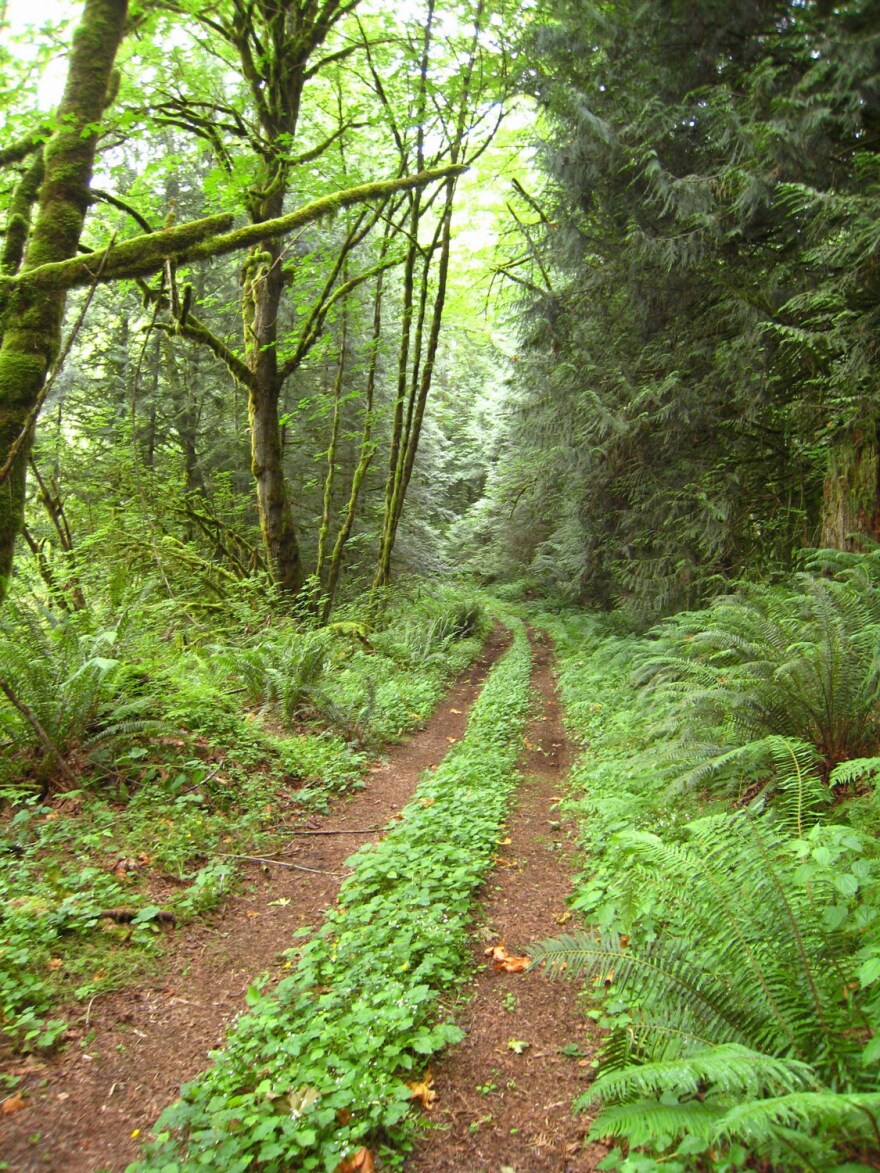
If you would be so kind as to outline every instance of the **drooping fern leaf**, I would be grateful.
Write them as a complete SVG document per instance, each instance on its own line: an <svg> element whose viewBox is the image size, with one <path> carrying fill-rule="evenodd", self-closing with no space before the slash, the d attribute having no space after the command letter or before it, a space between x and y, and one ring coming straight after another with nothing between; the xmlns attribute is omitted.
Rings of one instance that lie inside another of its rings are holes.
<svg viewBox="0 0 880 1173"><path fill-rule="evenodd" d="M792 1092L809 1088L814 1082L814 1073L809 1065L796 1060L771 1056L737 1044L728 1044L700 1050L692 1054L654 1062L634 1065L621 1070L603 1072L592 1085L592 1094L605 1102L660 1094L670 1092L678 1097L696 1094L711 1086L715 1092L737 1094L749 1099L768 1092Z"/></svg>

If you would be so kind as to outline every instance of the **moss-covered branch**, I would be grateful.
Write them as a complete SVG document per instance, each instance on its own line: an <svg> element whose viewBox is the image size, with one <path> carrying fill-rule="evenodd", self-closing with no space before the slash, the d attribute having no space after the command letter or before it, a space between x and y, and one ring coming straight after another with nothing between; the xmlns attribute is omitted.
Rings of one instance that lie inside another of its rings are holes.
<svg viewBox="0 0 880 1173"><path fill-rule="evenodd" d="M320 198L289 214L259 223L232 228L232 215L214 216L119 243L110 250L100 250L64 261L45 264L12 278L0 281L0 291L57 292L92 284L101 266L99 281L105 283L119 279L149 276L160 270L166 262L187 263L243 250L260 242L289 234L341 209L360 203L384 198L397 192L419 188L461 173L467 168L460 165L433 169L408 176L361 185Z"/></svg>
<svg viewBox="0 0 880 1173"><path fill-rule="evenodd" d="M7 275L14 275L20 267L30 227L32 209L36 202L44 174L43 152L38 151L15 187L9 207L7 220L4 246L0 260L0 273Z"/></svg>
<svg viewBox="0 0 880 1173"><path fill-rule="evenodd" d="M50 133L49 128L43 127L14 142L0 151L0 167L10 166L20 162L41 148Z"/></svg>

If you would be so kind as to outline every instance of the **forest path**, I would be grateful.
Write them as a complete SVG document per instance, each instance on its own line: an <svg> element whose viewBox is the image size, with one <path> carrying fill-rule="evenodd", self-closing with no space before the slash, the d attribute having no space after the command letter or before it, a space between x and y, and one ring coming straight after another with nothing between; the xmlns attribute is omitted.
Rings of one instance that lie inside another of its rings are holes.
<svg viewBox="0 0 880 1173"><path fill-rule="evenodd" d="M501 943L512 956L526 955L530 942L556 934L567 917L565 900L571 889L574 825L560 816L555 806L563 794L571 759L555 685L550 637L530 632L534 660L532 683L538 709L528 729L522 783L507 822L508 843L504 843L477 913L473 945L475 971L469 1005L455 1018L467 1037L432 1066L437 1099L428 1116L436 1127L426 1134L405 1164L406 1173L584 1173L595 1169L608 1150L594 1143L582 1147L590 1119L571 1115L571 1100L586 1089L594 1073L590 1065L600 1034L579 1008L579 984L548 980L540 974L498 972L487 959L485 950ZM579 1054L561 1053L575 1043Z"/></svg>
<svg viewBox="0 0 880 1173"><path fill-rule="evenodd" d="M362 844L378 837L410 799L423 770L438 764L464 732L468 711L479 694L488 671L510 642L509 632L497 626L476 662L440 703L425 728L402 745L389 749L384 761L370 772L366 788L355 796L335 803L327 816L311 817L301 829L352 833L294 835L283 861L305 869L251 865L238 892L208 917L171 936L158 978L92 1000L85 1011L80 1005L69 1012L73 1036L64 1051L47 1062L30 1058L7 1065L8 1072L22 1076L26 1107L0 1118L0 1161L10 1173L119 1173L138 1155L138 1133L146 1133L164 1107L176 1098L179 1087L207 1066L209 1052L222 1043L229 1019L245 1008L244 994L256 975L268 970L274 982L286 973L280 951L295 945L294 931L301 926L319 923L335 899L345 874L344 861ZM376 833L354 834L371 827Z"/></svg>

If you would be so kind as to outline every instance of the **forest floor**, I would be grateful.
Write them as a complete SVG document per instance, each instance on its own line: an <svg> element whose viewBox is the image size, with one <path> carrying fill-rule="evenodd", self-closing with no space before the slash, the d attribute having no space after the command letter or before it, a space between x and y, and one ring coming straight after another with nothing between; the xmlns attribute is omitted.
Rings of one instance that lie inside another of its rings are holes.
<svg viewBox="0 0 880 1173"><path fill-rule="evenodd" d="M477 910L473 944L474 975L468 992L469 1001L455 1019L467 1034L462 1044L449 1049L433 1068L436 1102L430 1114L435 1124L405 1163L406 1173L584 1173L595 1169L608 1150L595 1144L583 1145L590 1119L570 1114L572 1100L585 1090L593 1076L592 1059L599 1041L597 1032L579 1005L579 985L494 968L490 951L500 946L512 957L526 955L531 941L552 935L569 919L565 901L572 884L574 827L557 810L571 762L554 681L552 645L547 637L532 634L534 715L527 733L522 784L507 822L507 839Z"/></svg>
<svg viewBox="0 0 880 1173"><path fill-rule="evenodd" d="M93 999L87 1007L69 1010L73 1028L64 1051L49 1059L25 1058L5 1068L22 1079L24 1107L0 1116L0 1167L14 1173L120 1173L137 1155L139 1142L182 1084L206 1067L209 1051L221 1044L229 1021L245 1008L244 995L257 974L268 972L271 983L283 976L290 964L279 949L293 944L295 929L317 923L334 902L351 852L387 827L411 797L422 771L438 764L463 733L468 713L489 669L507 645L506 633L496 628L477 662L446 696L425 728L374 765L363 792L334 804L329 813L290 827L291 843L283 854L284 865L247 863L241 888L204 922L170 934L160 977ZM502 943L510 954L524 953L530 941L550 934L566 919L565 898L571 885L571 831L554 810L564 786L568 755L553 679L550 644L537 638L533 684L539 705L529 731L521 794L508 822L509 839L487 884L474 924L474 979L457 1017L468 1037L434 1066L436 1103L424 1116L430 1127L405 1166L412 1173L447 1170L466 1173L584 1173L595 1168L605 1151L594 1145L583 1148L586 1118L571 1116L570 1101L589 1083L595 1040L578 1008L575 986L495 970L485 951Z"/></svg>

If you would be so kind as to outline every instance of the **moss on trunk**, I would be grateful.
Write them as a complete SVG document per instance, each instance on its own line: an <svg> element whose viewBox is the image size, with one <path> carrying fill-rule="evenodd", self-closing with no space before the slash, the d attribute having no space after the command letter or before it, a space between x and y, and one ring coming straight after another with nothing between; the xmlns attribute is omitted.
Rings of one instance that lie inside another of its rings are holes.
<svg viewBox="0 0 880 1173"><path fill-rule="evenodd" d="M849 551L860 547L859 536L865 536L876 542L880 537L880 457L876 438L859 437L852 440L841 442L833 449L824 486L821 546Z"/></svg>
<svg viewBox="0 0 880 1173"><path fill-rule="evenodd" d="M44 172L34 226L24 252L22 278L30 271L75 256L90 200L89 189L100 125L116 53L123 35L127 9L127 0L86 0L81 21L74 35L67 80L54 131L44 149ZM16 539L23 525L25 474L40 393L59 348L66 295L62 292L21 294L5 322L0 357L0 599L5 594Z"/></svg>

